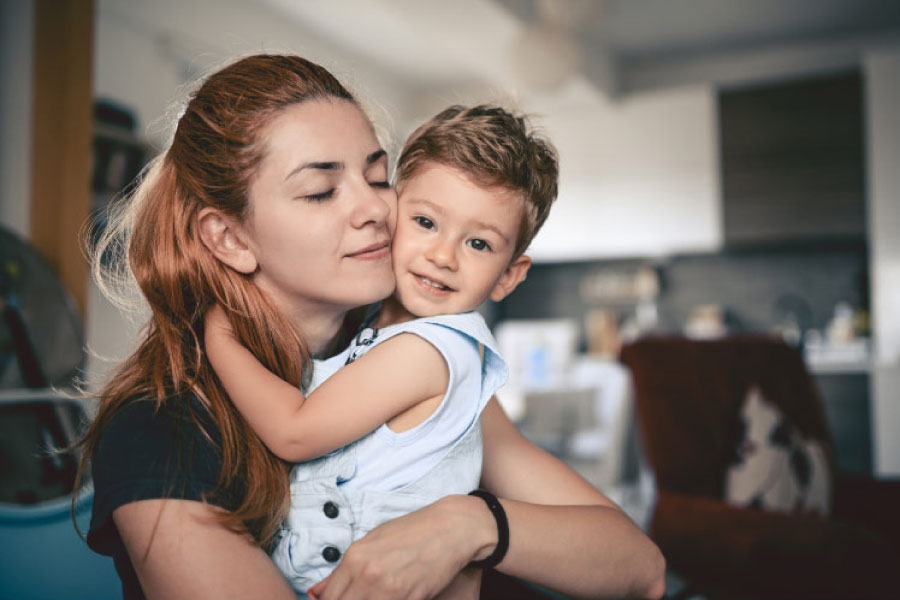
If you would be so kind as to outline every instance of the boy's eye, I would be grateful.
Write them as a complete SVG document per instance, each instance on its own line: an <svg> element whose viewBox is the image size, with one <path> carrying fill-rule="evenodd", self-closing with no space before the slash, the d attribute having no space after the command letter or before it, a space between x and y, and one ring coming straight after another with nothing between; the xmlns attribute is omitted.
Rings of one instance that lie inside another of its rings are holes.
<svg viewBox="0 0 900 600"><path fill-rule="evenodd" d="M480 251L490 251L491 249L490 245L486 241L482 239L473 239L468 241L468 245L474 249Z"/></svg>
<svg viewBox="0 0 900 600"><path fill-rule="evenodd" d="M433 221L426 217L419 216L414 217L414 221L422 227L426 229L434 229L434 225Z"/></svg>
<svg viewBox="0 0 900 600"><path fill-rule="evenodd" d="M377 181L375 182L369 182L369 185L373 187L385 189L389 189L391 184L387 181Z"/></svg>
<svg viewBox="0 0 900 600"><path fill-rule="evenodd" d="M320 193L305 195L304 198L309 201L316 202L323 201L329 199L334 195L335 189L333 188L326 191Z"/></svg>

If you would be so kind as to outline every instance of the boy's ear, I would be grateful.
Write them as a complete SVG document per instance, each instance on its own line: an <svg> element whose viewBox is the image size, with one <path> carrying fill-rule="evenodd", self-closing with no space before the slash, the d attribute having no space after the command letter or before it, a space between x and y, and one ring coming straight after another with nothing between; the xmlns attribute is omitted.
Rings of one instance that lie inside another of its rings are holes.
<svg viewBox="0 0 900 600"><path fill-rule="evenodd" d="M521 255L512 262L503 273L490 294L491 301L499 302L507 296L525 279L532 262L531 258L525 255Z"/></svg>
<svg viewBox="0 0 900 600"><path fill-rule="evenodd" d="M245 231L239 222L214 208L206 207L200 211L197 217L197 223L199 235L202 242L217 259L237 271L244 274L250 274L256 271L258 264L255 256L247 242Z"/></svg>

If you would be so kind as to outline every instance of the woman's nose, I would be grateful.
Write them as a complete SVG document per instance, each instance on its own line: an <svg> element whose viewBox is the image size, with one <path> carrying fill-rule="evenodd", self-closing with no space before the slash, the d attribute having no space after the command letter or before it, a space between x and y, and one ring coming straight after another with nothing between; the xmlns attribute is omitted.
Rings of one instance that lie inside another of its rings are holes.
<svg viewBox="0 0 900 600"><path fill-rule="evenodd" d="M454 271L458 269L458 264L455 246L450 240L436 239L430 244L425 253L425 257L436 266Z"/></svg>
<svg viewBox="0 0 900 600"><path fill-rule="evenodd" d="M358 192L351 219L354 227L361 228L369 224L373 224L377 226L392 226L392 216L396 207L396 195L393 190L375 189L364 181Z"/></svg>

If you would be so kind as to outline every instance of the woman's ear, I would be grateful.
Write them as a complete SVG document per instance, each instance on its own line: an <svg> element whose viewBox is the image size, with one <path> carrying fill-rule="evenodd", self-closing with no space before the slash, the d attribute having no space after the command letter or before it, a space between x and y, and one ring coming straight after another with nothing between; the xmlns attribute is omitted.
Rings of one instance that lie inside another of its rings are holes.
<svg viewBox="0 0 900 600"><path fill-rule="evenodd" d="M521 255L512 262L503 273L490 294L491 301L499 302L511 293L526 277L528 271L533 261L527 255Z"/></svg>
<svg viewBox="0 0 900 600"><path fill-rule="evenodd" d="M207 207L200 211L197 217L198 229L201 241L218 260L239 272L245 274L250 274L256 271L258 263L247 241L245 232L241 224L236 220L225 215L215 208Z"/></svg>

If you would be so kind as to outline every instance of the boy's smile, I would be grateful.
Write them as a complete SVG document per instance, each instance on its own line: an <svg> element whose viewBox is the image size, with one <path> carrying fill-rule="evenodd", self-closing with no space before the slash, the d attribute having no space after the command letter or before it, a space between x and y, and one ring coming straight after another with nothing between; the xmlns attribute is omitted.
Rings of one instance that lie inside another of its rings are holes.
<svg viewBox="0 0 900 600"><path fill-rule="evenodd" d="M429 162L407 181L400 194L397 225L392 245L393 265L397 281L396 298L412 315L419 317L467 312L476 308L488 298L500 301L523 279L531 260L520 256L511 263L524 207L524 200L504 188L480 186L456 168Z"/></svg>

